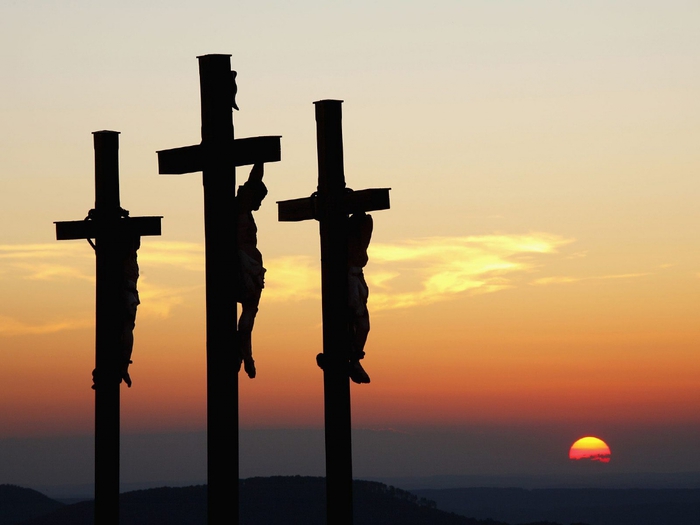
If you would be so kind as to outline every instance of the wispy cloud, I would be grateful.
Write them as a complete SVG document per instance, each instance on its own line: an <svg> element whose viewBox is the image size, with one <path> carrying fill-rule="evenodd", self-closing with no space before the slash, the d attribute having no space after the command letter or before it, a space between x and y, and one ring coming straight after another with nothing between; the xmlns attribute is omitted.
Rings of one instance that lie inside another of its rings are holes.
<svg viewBox="0 0 700 525"><path fill-rule="evenodd" d="M321 280L320 273L320 263L309 256L288 256L270 259L265 261L267 271L265 279L266 283L263 293L265 301L296 301L320 297Z"/></svg>
<svg viewBox="0 0 700 525"><path fill-rule="evenodd" d="M464 294L490 293L514 286L521 275L542 264L542 258L557 252L559 248L573 241L562 236L546 233L530 233L518 235L500 234L475 236L422 238L393 243L372 243L369 249L370 263L365 274L371 290L370 305L373 310L403 308L442 301ZM76 279L94 280L92 263L94 255L91 249L79 250L65 243L12 246L0 246L0 259L6 259L6 279L13 273L24 279L43 280ZM316 257L308 256L289 256L266 259L265 265L267 269L264 301L298 301L320 297L320 265ZM198 243L172 242L149 239L147 249L139 251L139 261L143 268L173 267L189 271L203 272L204 266L204 248ZM143 314L167 318L176 306L183 303L186 295L197 288L167 285L156 279L139 283ZM535 282L547 284L561 278L546 278Z"/></svg>
<svg viewBox="0 0 700 525"><path fill-rule="evenodd" d="M66 330L71 330L83 328L90 326L95 322L91 319L80 319L66 320L37 324L30 324L16 319L12 317L0 315L0 334L8 336L25 335L32 335L53 333Z"/></svg>
<svg viewBox="0 0 700 525"><path fill-rule="evenodd" d="M370 296L371 308L375 311L383 309L403 308L446 300L464 293L489 293L513 286L513 275L532 269L537 263L537 258L557 251L558 247L573 242L560 236L544 233L532 233L525 235L496 235L453 237L436 237L412 240L396 243L372 244L369 249L370 263L365 275L371 289ZM320 284L319 265L310 257L289 257L266 261L268 279L263 300L300 300L319 296Z"/></svg>
<svg viewBox="0 0 700 525"><path fill-rule="evenodd" d="M373 310L395 308L401 308L447 300L461 294L491 293L513 286L513 276L534 268L539 257L557 252L558 248L573 241L560 236L546 233L531 233L520 235L497 234L491 235L456 237L436 237L412 240L391 244L377 244L370 247L371 268L366 279L374 286L373 275L375 263L381 270L377 273L384 278L370 298ZM389 265L398 276L387 280L381 269Z"/></svg>
<svg viewBox="0 0 700 525"><path fill-rule="evenodd" d="M561 276L557 276L542 278L535 280L530 284L537 285L562 284L574 283L582 281L593 280L625 279L642 277L650 275L649 271L641 273L617 274L598 276L581 277Z"/></svg>
<svg viewBox="0 0 700 525"><path fill-rule="evenodd" d="M139 316L154 317L164 319L170 317L173 309L178 306L184 303L186 295L202 289L202 286L179 287L170 287L153 284L149 279L141 278L139 281L139 295L141 302L141 306L139 306Z"/></svg>
<svg viewBox="0 0 700 525"><path fill-rule="evenodd" d="M3 273L8 277L33 280L53 280L80 279L94 281L94 252L87 243L80 249L73 243L56 243L17 245L0 245L0 261L2 261ZM204 271L204 246L198 243L155 241L149 239L147 249L139 251L139 263L145 267L173 266L190 271Z"/></svg>
<svg viewBox="0 0 700 525"><path fill-rule="evenodd" d="M94 261L94 252L86 242L82 250L78 249L71 243L54 243L18 245L0 245L0 262L3 268L3 273L6 277L33 280L56 280L77 279L94 281L94 273L87 273L91 261Z"/></svg>
<svg viewBox="0 0 700 525"><path fill-rule="evenodd" d="M17 260L24 261L32 259L39 259L60 258L73 251L69 246L70 243L60 243L52 243L16 245L0 245L0 259L12 261ZM92 255L92 250L89 249L88 255ZM89 248L87 242L85 244L86 248Z"/></svg>
<svg viewBox="0 0 700 525"><path fill-rule="evenodd" d="M77 279L95 282L95 277L86 273L75 267L58 264L36 262L34 263L17 263L13 266L19 270L24 272L24 278L31 280L54 280Z"/></svg>
<svg viewBox="0 0 700 525"><path fill-rule="evenodd" d="M140 250L138 256L140 263L146 266L174 266L191 271L195 271L199 272L203 271L205 265L204 248L202 244L196 243L165 241L148 240L147 249Z"/></svg>

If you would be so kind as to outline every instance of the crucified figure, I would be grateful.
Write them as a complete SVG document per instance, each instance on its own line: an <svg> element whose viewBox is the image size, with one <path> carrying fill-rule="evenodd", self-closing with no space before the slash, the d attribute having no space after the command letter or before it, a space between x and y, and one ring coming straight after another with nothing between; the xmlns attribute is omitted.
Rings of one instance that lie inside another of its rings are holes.
<svg viewBox="0 0 700 525"><path fill-rule="evenodd" d="M252 212L259 209L264 198L267 194L267 189L262 180L264 172L263 163L253 165L248 180L238 190L236 198L237 214L237 234L239 265L237 302L241 303L242 309L238 324L239 348L245 371L252 380L256 375L255 364L252 355L252 331L264 283L264 275L266 270L263 266L262 254L257 247L257 229Z"/></svg>
<svg viewBox="0 0 700 525"><path fill-rule="evenodd" d="M370 383L370 378L359 361L365 357L364 349L370 328L369 312L367 306L369 289L364 277L363 269L369 261L367 250L370 243L373 229L373 218L364 212L358 212L350 216L347 220L347 276L348 290L347 317L349 333L348 373L351 380L356 383L361 384ZM321 369L325 369L326 363L325 353L321 353L316 356L317 364Z"/></svg>
<svg viewBox="0 0 700 525"><path fill-rule="evenodd" d="M122 329L122 340L121 379L130 387L133 385L128 370L130 364L132 363L131 358L134 340L133 333L136 318L137 308L140 303L137 287L137 283L139 276L139 268L137 260L137 252L140 247L140 236L131 236L126 240L124 248L123 275L121 286L123 326Z"/></svg>
<svg viewBox="0 0 700 525"><path fill-rule="evenodd" d="M373 221L371 215L359 211L348 218L348 308L350 332L350 379L356 383L370 383L370 378L359 362L365 355L364 348L370 328L369 315L367 304L369 289L364 278L363 269L368 261L367 250L370 242L373 229Z"/></svg>
<svg viewBox="0 0 700 525"><path fill-rule="evenodd" d="M140 302L137 286L139 275L139 269L137 257L137 252L140 247L141 237L137 235L125 235L120 239L119 253L121 274L119 280L119 299L120 303L118 309L120 321L120 328L119 343L120 350L118 374L120 384L122 380L130 389L132 382L129 372L129 365L133 363L131 359L134 342L134 331L138 306ZM93 371L93 390L96 383L106 376L111 377L112 372L99 371L96 367ZM124 216L128 217L128 211L121 210Z"/></svg>

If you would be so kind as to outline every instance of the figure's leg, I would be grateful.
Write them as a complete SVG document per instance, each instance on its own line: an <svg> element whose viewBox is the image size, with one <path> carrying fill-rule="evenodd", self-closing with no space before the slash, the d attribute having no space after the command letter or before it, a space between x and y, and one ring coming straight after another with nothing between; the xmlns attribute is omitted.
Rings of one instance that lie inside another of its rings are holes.
<svg viewBox="0 0 700 525"><path fill-rule="evenodd" d="M252 355L252 332L256 315L257 315L260 298L260 294L252 299L242 302L242 309L238 324L238 333L239 347L245 370L248 375L251 379L255 377L256 373L254 362Z"/></svg>
<svg viewBox="0 0 700 525"><path fill-rule="evenodd" d="M370 377L359 362L365 355L364 348L367 338L369 330L369 315L366 306L362 315L354 315L351 320L351 330L352 336L350 361L349 365L350 369L349 376L352 381L359 384L370 383Z"/></svg>
<svg viewBox="0 0 700 525"><path fill-rule="evenodd" d="M369 313L367 307L367 300L369 291L361 271L353 271L351 270L348 275L348 285L349 283L348 295L350 338L349 373L350 378L353 382L361 384L370 382L370 378L360 363L365 354L364 349L370 327L369 320Z"/></svg>
<svg viewBox="0 0 700 525"><path fill-rule="evenodd" d="M126 293L126 306L124 314L124 320L122 336L122 354L121 379L126 383L129 388L133 385L128 371L129 366L132 362L131 357L133 349L134 340L133 331L135 327L137 308L140 303L138 293L134 290Z"/></svg>
<svg viewBox="0 0 700 525"><path fill-rule="evenodd" d="M126 320L122 336L123 352L121 370L121 379L126 383L128 387L132 387L132 382L128 370L130 364L132 363L131 358L134 340L133 335L133 330L135 326L134 320Z"/></svg>
<svg viewBox="0 0 700 525"><path fill-rule="evenodd" d="M351 322L353 338L352 339L351 360L359 360L365 357L364 349L370 329L369 313L366 307L360 315L354 315Z"/></svg>

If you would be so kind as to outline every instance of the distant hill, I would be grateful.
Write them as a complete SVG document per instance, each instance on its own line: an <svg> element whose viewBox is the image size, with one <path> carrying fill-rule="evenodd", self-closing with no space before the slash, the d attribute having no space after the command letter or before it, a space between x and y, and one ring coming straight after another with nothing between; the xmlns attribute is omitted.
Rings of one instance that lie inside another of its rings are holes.
<svg viewBox="0 0 700 525"><path fill-rule="evenodd" d="M516 488L462 488L458 489L428 489L410 491L418 496L435 500L439 509L477 518L487 517L512 523L522 523L540 520L549 520L562 523L583 522L592 525L671 525L700 524L700 489L535 489L531 490Z"/></svg>
<svg viewBox="0 0 700 525"><path fill-rule="evenodd" d="M51 512L63 506L63 504L51 499L37 491L13 485L6 485L0 485L0 525L13 525L34 517L40 516Z"/></svg>
<svg viewBox="0 0 700 525"><path fill-rule="evenodd" d="M378 477L369 479L409 490L488 487L493 488L510 488L515 487L527 489L566 488L577 489L587 489L591 488L612 489L700 489L700 472L673 472L669 473L647 472L610 472L605 469L577 469L568 473L525 475L445 475L402 477Z"/></svg>
<svg viewBox="0 0 700 525"><path fill-rule="evenodd" d="M253 524L268 525L325 525L325 479L320 477L286 477L250 478L241 482L241 525ZM356 480L353 485L354 495L354 520L356 525L487 525L506 525L474 520L435 509L435 503L418 497L408 492L376 482L360 481Z"/></svg>
<svg viewBox="0 0 700 525"><path fill-rule="evenodd" d="M250 478L241 481L241 525L325 525L325 481L323 477L289 477ZM508 525L490 520L481 521L438 510L434 503L402 490L393 488L377 482L354 481L355 525ZM206 525L206 486L194 486L181 488L160 488L123 493L121 497L121 525ZM93 501L65 506L47 515L25 521L21 525L93 525Z"/></svg>

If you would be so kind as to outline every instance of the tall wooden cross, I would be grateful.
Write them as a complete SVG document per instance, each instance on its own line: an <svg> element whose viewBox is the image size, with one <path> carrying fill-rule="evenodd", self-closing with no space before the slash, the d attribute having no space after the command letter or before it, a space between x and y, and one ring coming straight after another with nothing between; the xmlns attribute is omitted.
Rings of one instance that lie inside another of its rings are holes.
<svg viewBox="0 0 700 525"><path fill-rule="evenodd" d="M322 305L324 372L324 389L327 519L328 525L352 525L352 465L350 392L348 366L351 339L348 312L348 215L356 212L389 209L389 188L351 191L345 185L343 158L341 100L323 100L314 103L317 126L318 190L311 197L278 202L279 221L299 221L313 219L319 220L322 270Z"/></svg>
<svg viewBox="0 0 700 525"><path fill-rule="evenodd" d="M201 144L158 152L159 174L180 174L203 171L204 203L206 294L206 351L207 373L208 523L239 523L239 464L238 395L239 345L236 332L237 308L235 294L238 259L237 253L235 195L236 185L235 166L280 161L280 136L259 137L234 140L232 108L236 108L235 95L236 91L235 72L231 70L230 55L216 55L199 56L201 107Z"/></svg>
<svg viewBox="0 0 700 525"><path fill-rule="evenodd" d="M96 254L96 365L93 373L95 394L95 525L119 525L119 490L120 386L124 355L122 336L124 328L124 300L123 295L124 265L124 251L137 237L149 235L161 235L161 216L128 217L120 206L118 156L119 132L111 131L93 132L95 156L95 207L88 216L89 220L56 222L56 240L81 239L95 239L94 246Z"/></svg>

